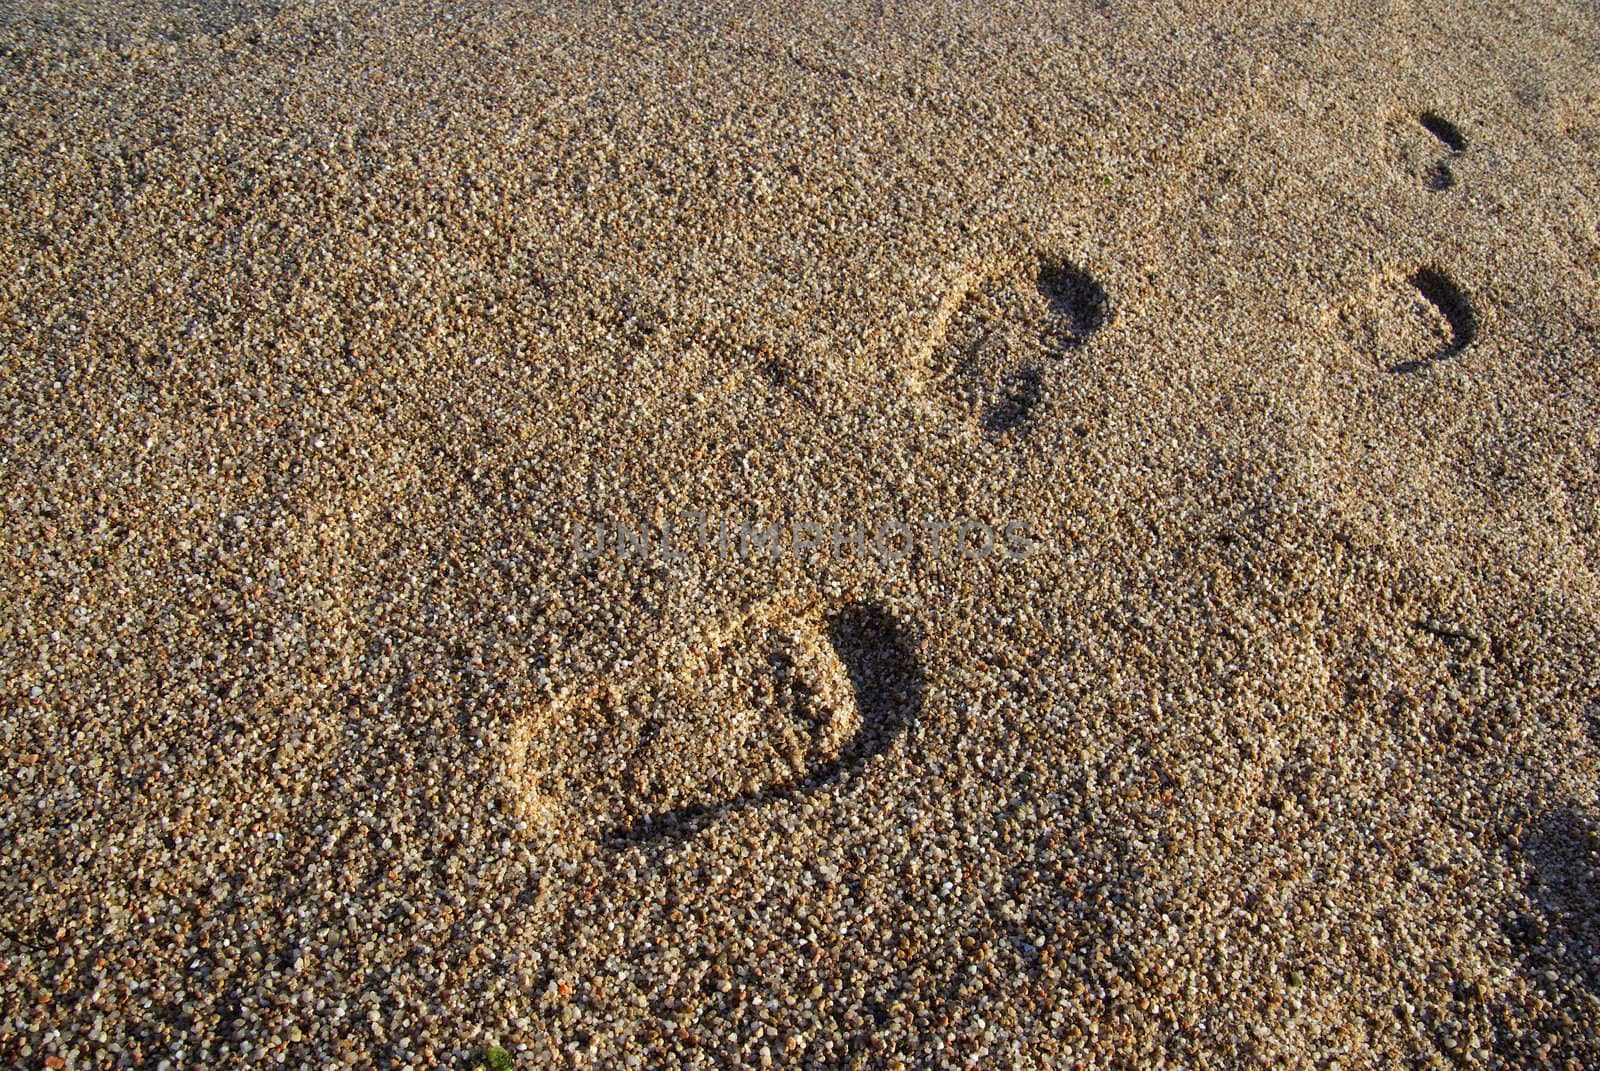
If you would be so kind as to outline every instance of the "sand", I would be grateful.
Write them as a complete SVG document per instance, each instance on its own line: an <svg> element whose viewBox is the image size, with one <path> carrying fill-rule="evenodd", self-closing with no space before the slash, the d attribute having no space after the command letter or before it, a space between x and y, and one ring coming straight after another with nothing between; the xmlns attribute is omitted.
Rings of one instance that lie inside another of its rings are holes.
<svg viewBox="0 0 1600 1071"><path fill-rule="evenodd" d="M1362 5L870 4L52 3L0 7L0 493L0 1061L31 1067L462 1067L499 1049L520 1067L1585 1067L1600 1059L1600 22L1592 3L1444 4L1372 14Z"/></svg>

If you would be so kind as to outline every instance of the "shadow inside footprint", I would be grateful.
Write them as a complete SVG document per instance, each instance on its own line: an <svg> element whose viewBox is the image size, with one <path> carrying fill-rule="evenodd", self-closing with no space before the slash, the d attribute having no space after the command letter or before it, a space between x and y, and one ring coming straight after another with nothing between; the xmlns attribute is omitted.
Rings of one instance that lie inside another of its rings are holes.
<svg viewBox="0 0 1600 1071"><path fill-rule="evenodd" d="M1425 267L1415 272L1409 279L1410 284L1435 308L1449 325L1450 338L1431 354L1424 358L1404 361L1391 366L1390 371L1400 373L1415 372L1430 362L1448 357L1462 351L1476 339L1476 316L1466 295L1447 274L1435 268Z"/></svg>
<svg viewBox="0 0 1600 1071"><path fill-rule="evenodd" d="M1110 312L1106 290L1092 275L1067 260L1045 255L991 275L979 285L971 286L947 314L927 350L927 383L937 388L951 416L996 441L1018 442L1030 428L1036 411L1053 387L1057 366L1105 326Z"/></svg>
<svg viewBox="0 0 1600 1071"><path fill-rule="evenodd" d="M829 771L820 771L814 785L837 779L840 774L857 770L873 756L882 752L920 715L926 688L925 676L908 631L890 611L874 603L859 601L847 604L828 618L828 640L847 670L860 714L860 730Z"/></svg>
<svg viewBox="0 0 1600 1071"><path fill-rule="evenodd" d="M1551 812L1540 817L1525 844L1525 853L1533 868L1527 894L1535 915L1510 929L1514 941L1533 957L1538 970L1555 969L1559 974L1600 995L1600 918L1594 909L1600 904L1600 831L1592 817L1575 808Z"/></svg>
<svg viewBox="0 0 1600 1071"><path fill-rule="evenodd" d="M1419 117L1419 121L1424 128L1446 146L1453 153L1459 154L1465 151L1468 144L1467 140L1456 125L1432 111L1424 111Z"/></svg>
<svg viewBox="0 0 1600 1071"><path fill-rule="evenodd" d="M1101 284L1089 274L1067 262L1052 262L1041 265L1037 278L1037 288L1048 302L1054 321L1046 331L1045 341L1061 349L1074 348L1081 345L1105 323L1107 311L1107 295Z"/></svg>
<svg viewBox="0 0 1600 1071"><path fill-rule="evenodd" d="M983 424L986 431L995 436L1003 436L1021 426L1041 400L1043 393L1043 378L1041 369L1033 364L1016 371L1010 389L1002 400L990 407L984 418Z"/></svg>
<svg viewBox="0 0 1600 1071"><path fill-rule="evenodd" d="M1446 190L1454 186L1456 181L1454 173L1448 163L1440 162L1433 165L1428 171L1426 185L1427 189L1437 192Z"/></svg>
<svg viewBox="0 0 1600 1071"><path fill-rule="evenodd" d="M1467 149L1467 139L1453 123L1432 111L1425 111L1419 115L1419 123L1451 152L1452 157L1459 156ZM1428 190L1436 192L1447 190L1456 184L1456 178L1449 161L1439 161L1429 167L1425 175L1425 185Z"/></svg>
<svg viewBox="0 0 1600 1071"><path fill-rule="evenodd" d="M723 815L823 788L861 769L872 757L885 751L919 715L924 699L926 680L909 633L891 612L872 602L856 601L844 606L826 618L826 638L848 677L856 708L856 731L832 757L800 777L723 799L697 802L638 817L610 831L610 840L645 842L693 834Z"/></svg>
<svg viewBox="0 0 1600 1071"><path fill-rule="evenodd" d="M1506 937L1521 960L1520 973L1529 984L1501 1013L1502 1020L1515 1026L1502 1032L1496 1049L1508 1066L1596 1066L1596 1041L1591 1032L1572 1028L1574 1019L1582 1019L1600 991L1600 918L1594 909L1600 901L1600 830L1591 811L1576 807L1555 809L1538 817L1520 846L1527 879L1522 903L1511 910L1503 924Z"/></svg>

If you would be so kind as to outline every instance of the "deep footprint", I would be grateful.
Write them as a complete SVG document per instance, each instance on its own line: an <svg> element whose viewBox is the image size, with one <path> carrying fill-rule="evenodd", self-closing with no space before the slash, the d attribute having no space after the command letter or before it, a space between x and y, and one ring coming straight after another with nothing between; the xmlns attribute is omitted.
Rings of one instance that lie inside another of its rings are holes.
<svg viewBox="0 0 1600 1071"><path fill-rule="evenodd" d="M1035 261L1033 269L995 276L966 293L930 345L926 380L935 387L945 407L958 421L977 427L994 440L1007 440L1025 432L1048 391L1052 365L1084 345L1107 321L1109 304L1103 285L1076 265L1059 259Z"/></svg>
<svg viewBox="0 0 1600 1071"><path fill-rule="evenodd" d="M1374 274L1337 315L1346 343L1354 352L1366 355L1377 367L1392 373L1414 373L1433 363L1457 355L1475 343L1479 329L1478 318L1469 297L1444 269L1425 264L1406 273L1391 268Z"/></svg>
<svg viewBox="0 0 1600 1071"><path fill-rule="evenodd" d="M924 683L907 632L887 610L858 601L829 614L792 607L759 610L720 639L713 636L689 662L671 671L553 705L530 716L514 735L507 768L531 818L548 825L586 828L602 839L640 841L692 834L721 816L821 787L860 767L898 736L920 708Z"/></svg>
<svg viewBox="0 0 1600 1071"><path fill-rule="evenodd" d="M1452 356L1464 350L1475 340L1477 331L1475 312L1465 294L1447 274L1437 268L1421 268L1410 277L1409 282L1437 311L1449 326L1449 339L1427 357L1400 362L1391 366L1390 370L1399 373L1415 372L1428 363Z"/></svg>
<svg viewBox="0 0 1600 1071"><path fill-rule="evenodd" d="M1432 134L1452 152L1458 154L1464 152L1468 145L1467 140L1455 124L1431 111L1425 111L1419 117L1420 124Z"/></svg>
<svg viewBox="0 0 1600 1071"><path fill-rule="evenodd" d="M870 759L886 750L909 726L921 711L926 683L908 633L892 613L870 602L853 602L828 616L825 629L832 652L846 670L853 695L853 708L846 720L855 730L834 755L806 770L795 769L795 777L723 799L698 801L664 811L644 815L611 831L613 839L640 841L692 834L722 815L821 788L863 768Z"/></svg>
<svg viewBox="0 0 1600 1071"><path fill-rule="evenodd" d="M1107 316L1108 300L1103 286L1089 274L1066 261L1042 265L1037 276L1037 289L1047 301L1055 320L1045 337L1061 348L1077 348L1104 325Z"/></svg>

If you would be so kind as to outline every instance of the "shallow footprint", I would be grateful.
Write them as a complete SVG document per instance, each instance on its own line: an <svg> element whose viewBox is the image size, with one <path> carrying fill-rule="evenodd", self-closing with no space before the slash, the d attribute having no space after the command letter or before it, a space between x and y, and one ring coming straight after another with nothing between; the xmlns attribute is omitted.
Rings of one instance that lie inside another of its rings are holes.
<svg viewBox="0 0 1600 1071"><path fill-rule="evenodd" d="M996 440L1023 434L1048 388L1054 363L1085 344L1104 325L1108 314L1108 299L1102 284L1073 263L1055 258L1041 258L983 280L967 291L935 330L924 364L924 384L931 387L941 406L960 422L978 428Z"/></svg>
<svg viewBox="0 0 1600 1071"><path fill-rule="evenodd" d="M667 670L556 702L530 715L514 730L507 766L528 818L545 826L575 826L601 837L642 840L692 833L722 814L822 786L866 762L904 729L921 704L921 676L906 633L890 612L859 601L827 614L815 603L781 603L762 607L725 632L709 637Z"/></svg>
<svg viewBox="0 0 1600 1071"><path fill-rule="evenodd" d="M1466 152L1468 139L1457 125L1435 111L1428 110L1406 117L1394 131L1398 163L1401 168L1419 176L1422 184L1428 190L1437 192L1449 189L1458 182L1452 164ZM1441 145L1448 154L1442 159L1437 157Z"/></svg>

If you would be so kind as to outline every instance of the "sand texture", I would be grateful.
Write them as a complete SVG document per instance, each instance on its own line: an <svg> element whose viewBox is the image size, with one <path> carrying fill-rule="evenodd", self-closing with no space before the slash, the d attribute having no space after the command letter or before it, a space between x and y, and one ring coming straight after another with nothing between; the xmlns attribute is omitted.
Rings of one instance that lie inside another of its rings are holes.
<svg viewBox="0 0 1600 1071"><path fill-rule="evenodd" d="M1597 1067L1600 1051L1600 12L1591 0L1436 5L865 2L564 4L44 0L0 6L0 1064L52 1068L466 1068L502 1051L519 1067L1070 1068Z"/></svg>

